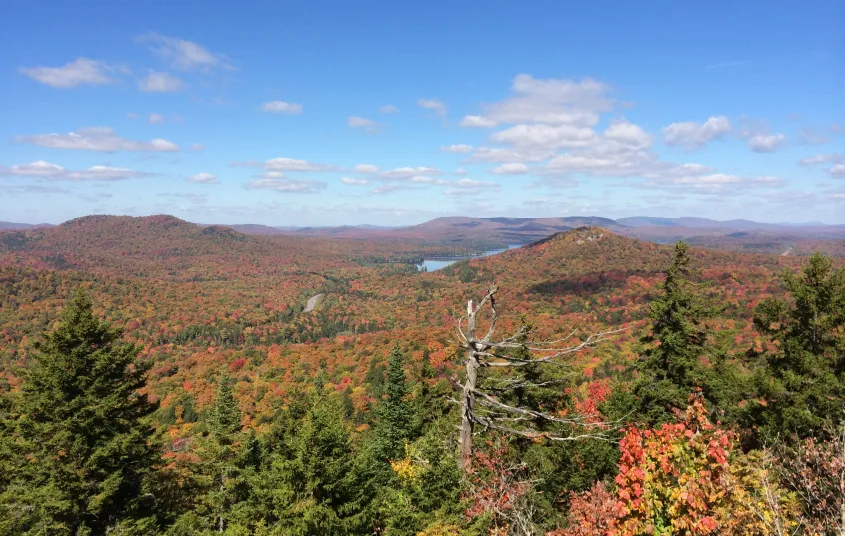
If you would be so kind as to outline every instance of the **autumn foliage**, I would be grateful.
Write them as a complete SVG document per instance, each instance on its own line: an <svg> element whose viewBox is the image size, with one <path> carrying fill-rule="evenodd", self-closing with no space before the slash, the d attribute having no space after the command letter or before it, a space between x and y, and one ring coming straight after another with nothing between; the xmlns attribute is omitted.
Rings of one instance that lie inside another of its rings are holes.
<svg viewBox="0 0 845 536"><path fill-rule="evenodd" d="M729 471L728 458L734 443L734 435L728 431L720 430L709 422L707 411L699 397L693 397L681 421L674 424L665 424L656 430L629 429L619 446L622 454L616 479L618 501L614 509L618 519L613 534L630 535L649 533L658 535L684 533L700 535L712 533L717 527L715 512L725 500L725 491L721 483Z"/></svg>

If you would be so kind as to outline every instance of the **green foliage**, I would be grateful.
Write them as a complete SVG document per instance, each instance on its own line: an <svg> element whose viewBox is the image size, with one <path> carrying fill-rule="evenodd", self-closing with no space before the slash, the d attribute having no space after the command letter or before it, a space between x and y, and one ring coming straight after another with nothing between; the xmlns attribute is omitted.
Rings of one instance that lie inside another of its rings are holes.
<svg viewBox="0 0 845 536"><path fill-rule="evenodd" d="M639 376L632 391L640 399L639 419L651 424L657 424L671 420L674 412L685 407L690 393L696 388L709 383L708 372L701 364L701 359L708 351L707 347L709 332L706 322L718 313L718 309L706 300L690 279L694 274L687 244L681 241L676 245L674 258L666 273L666 278L661 287L662 295L651 302L648 317L651 323L650 332L640 339L645 348L637 365Z"/></svg>
<svg viewBox="0 0 845 536"><path fill-rule="evenodd" d="M442 422L433 428L430 433L407 445L404 458L392 461L390 466L394 477L379 495L377 521L386 534L400 536L414 536L432 524L445 522L460 523L464 507L461 496L463 489L461 472L454 454L455 450L442 440L447 424Z"/></svg>
<svg viewBox="0 0 845 536"><path fill-rule="evenodd" d="M343 420L343 407L335 397L320 396L314 400L301 423L297 435L290 441L290 458L275 461L274 466L279 472L283 484L281 488L284 492L275 503L280 522L285 528L285 534L296 535L325 534L353 534L360 519L361 508L358 493L359 476L355 469L352 445L347 423Z"/></svg>
<svg viewBox="0 0 845 536"><path fill-rule="evenodd" d="M175 530L190 526L222 531L237 521L239 506L246 501L249 495L249 469L257 466L256 456L261 458L254 435L246 442L241 430L242 415L235 400L229 376L221 376L214 404L208 416L208 437L196 437L194 451L199 460L191 468L191 487L194 491L192 510L176 521Z"/></svg>
<svg viewBox="0 0 845 536"><path fill-rule="evenodd" d="M132 524L148 516L149 501L144 496L145 480L159 457L150 443L152 430L146 419L156 408L139 390L144 387L148 364L136 360L138 348L119 343L120 333L94 316L90 299L80 289L64 309L61 322L37 347L37 361L25 374L21 394L15 400L14 457L5 467L0 496L0 532L7 534L105 534L119 524Z"/></svg>
<svg viewBox="0 0 845 536"><path fill-rule="evenodd" d="M772 442L793 436L805 438L834 429L845 417L845 297L845 268L834 269L831 259L820 254L814 254L799 276L786 270L783 275L783 282L790 295L789 301L774 298L765 300L758 306L754 320L755 327L770 338L775 345L774 350L765 354L766 364L757 380L759 394L765 403L755 402L750 406L749 419L758 428L759 441Z"/></svg>
<svg viewBox="0 0 845 536"><path fill-rule="evenodd" d="M221 376L215 401L209 417L209 428L216 441L223 443L230 443L235 435L240 432L242 416L233 393L231 379L226 376Z"/></svg>
<svg viewBox="0 0 845 536"><path fill-rule="evenodd" d="M375 440L378 457L383 461L392 460L402 456L405 442L409 437L412 424L412 413L407 397L410 391L406 381L404 366L404 355L397 344L390 353L385 388L385 397L379 405L377 411L376 436Z"/></svg>
<svg viewBox="0 0 845 536"><path fill-rule="evenodd" d="M384 392L385 378L385 368L375 355L371 360L366 374L364 378L364 382L369 385L370 391L375 398L381 398Z"/></svg>
<svg viewBox="0 0 845 536"><path fill-rule="evenodd" d="M500 317L504 327L526 326L525 340L562 335L577 326L584 334L648 320L652 332L637 344L629 331L561 367L524 366L505 376L500 368L483 369L479 384L502 402L555 415L578 415L627 426L633 421L666 422L695 387L701 387L713 419L734 424L739 407L762 442L783 442L784 434L815 434L841 417L843 375L842 273L814 257L814 275L787 276L788 301L762 301L755 326L771 340L761 344L750 324L751 306L763 297L785 295L772 274L800 260L700 250L695 255L705 272L700 278L691 267L690 251L680 244L657 299L649 304L672 249L591 229L576 230L501 256L461 262L433 275L350 265L351 253L386 262L398 255L417 255L431 246L243 236L218 228L204 229L167 217L137 219L104 217L75 221L51 231L31 231L0 246L0 534L26 534L329 535L489 535L492 528L517 532L507 519L517 508L543 533L564 527L571 500L578 520L578 500L598 497L593 518L606 521L606 496L577 495L618 474L620 430L605 428L608 441L511 438L505 455L487 452L488 469L468 477L454 460L457 406L450 403L458 358L446 341L466 298L495 276L516 305ZM65 319L37 352L32 341L55 325L57 306L79 284L90 290L109 322L126 327L125 341L136 341L143 351L124 345L105 323L69 329ZM786 471L813 481L783 480L801 495L819 480L834 495L839 476L822 463L835 451L826 448ZM737 517L737 504L765 499L760 459L750 454L736 475L759 480L724 509L740 526L753 527L749 517ZM563 430L568 425L520 415L509 422L541 433ZM686 436L666 435L646 441L655 450L690 451ZM725 307L712 307L695 282L703 278L719 282L706 290ZM326 294L317 311L304 312L305 299L317 293ZM741 365L759 368L755 384L736 362L739 355L753 357ZM138 392L149 393L168 402L156 413ZM631 357L640 354L638 381L631 382ZM152 437L147 421L166 433ZM145 386L146 362L156 362ZM404 340L405 355L390 346ZM91 237L110 237L89 247Z"/></svg>

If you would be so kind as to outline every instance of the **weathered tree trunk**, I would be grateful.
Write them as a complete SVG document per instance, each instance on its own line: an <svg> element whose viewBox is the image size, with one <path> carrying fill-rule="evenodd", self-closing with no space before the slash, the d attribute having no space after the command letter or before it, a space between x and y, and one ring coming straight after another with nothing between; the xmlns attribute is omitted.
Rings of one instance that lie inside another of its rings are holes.
<svg viewBox="0 0 845 536"><path fill-rule="evenodd" d="M460 432L460 446L461 462L465 471L470 469L472 450L472 440L474 428L474 422L472 418L474 405L477 376L479 365L478 359L475 355L474 339L475 333L475 317L472 300L468 300L467 307L468 328L466 333L468 342L466 352L466 379L463 387L461 400L462 418Z"/></svg>
<svg viewBox="0 0 845 536"><path fill-rule="evenodd" d="M607 340L615 331L591 334L583 341L560 345L571 340L575 332L561 339L546 341L531 341L524 326L513 335L493 341L497 325L498 314L495 297L498 287L494 284L475 308L472 300L468 301L466 315L456 321L457 342L465 351L466 378L461 388L461 400L453 400L461 405L461 412L459 465L466 471L471 470L473 450L473 434L476 423L487 429L532 439L540 438L557 441L575 441L585 439L606 439L607 423L596 422L582 415L572 414L563 416L525 407L509 405L478 388L479 369L488 367L509 369L538 364L547 364L559 359L574 355ZM566 428L562 435L530 428L530 423L535 420L556 423ZM490 308L490 323L483 335L477 338L476 332L479 314L484 310L486 305ZM510 383L510 390L519 385L535 385L527 381ZM522 354L515 356L510 353L518 349ZM462 328L466 320L466 329Z"/></svg>
<svg viewBox="0 0 845 536"><path fill-rule="evenodd" d="M477 375L479 364L473 349L467 350L466 379L463 389L462 396L462 419L460 433L460 445L461 461L464 469L469 471L471 462L473 433L474 427L473 415L475 398L474 392L476 388Z"/></svg>

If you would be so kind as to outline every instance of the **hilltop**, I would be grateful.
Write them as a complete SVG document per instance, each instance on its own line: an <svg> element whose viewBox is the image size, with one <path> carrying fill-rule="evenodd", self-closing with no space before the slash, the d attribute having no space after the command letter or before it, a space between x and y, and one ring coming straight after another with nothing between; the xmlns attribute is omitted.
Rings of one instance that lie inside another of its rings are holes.
<svg viewBox="0 0 845 536"><path fill-rule="evenodd" d="M466 246L479 250L494 249L514 244L526 244L546 237L552 234L586 225L597 225L617 230L625 227L608 218L592 217L521 218L496 217L492 218L452 217L441 217L416 225L397 228L382 228L374 226L357 226L313 227L284 231L284 234L296 236L329 236L337 238L386 239L402 239L421 240L434 243Z"/></svg>
<svg viewBox="0 0 845 536"><path fill-rule="evenodd" d="M352 226L285 228L234 224L233 228L247 234L262 235L280 235L372 240L417 240L435 244L460 246L480 251L500 248L515 244L527 244L561 232L584 226L598 226L626 236L662 243L670 243L681 240L717 249L762 253L803 255L819 249L835 256L845 256L845 246L841 241L845 236L845 226L814 223L801 224L765 223L739 219L724 221L692 217L670 218L640 217L613 219L589 216L581 217L537 218L492 218L446 217L438 218L416 225L397 228L383 228L362 225Z"/></svg>

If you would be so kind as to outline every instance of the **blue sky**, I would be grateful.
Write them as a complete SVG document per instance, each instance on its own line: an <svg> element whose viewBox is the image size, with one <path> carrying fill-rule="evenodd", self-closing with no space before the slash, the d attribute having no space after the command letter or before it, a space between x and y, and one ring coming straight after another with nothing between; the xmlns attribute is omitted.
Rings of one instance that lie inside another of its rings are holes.
<svg viewBox="0 0 845 536"><path fill-rule="evenodd" d="M190 221L281 225L412 224L439 216L681 216L845 223L845 5L838 1L696 2L252 2L203 4L196 2L11 2L0 4L0 189L0 221L56 223L91 213L139 215L169 213Z"/></svg>

